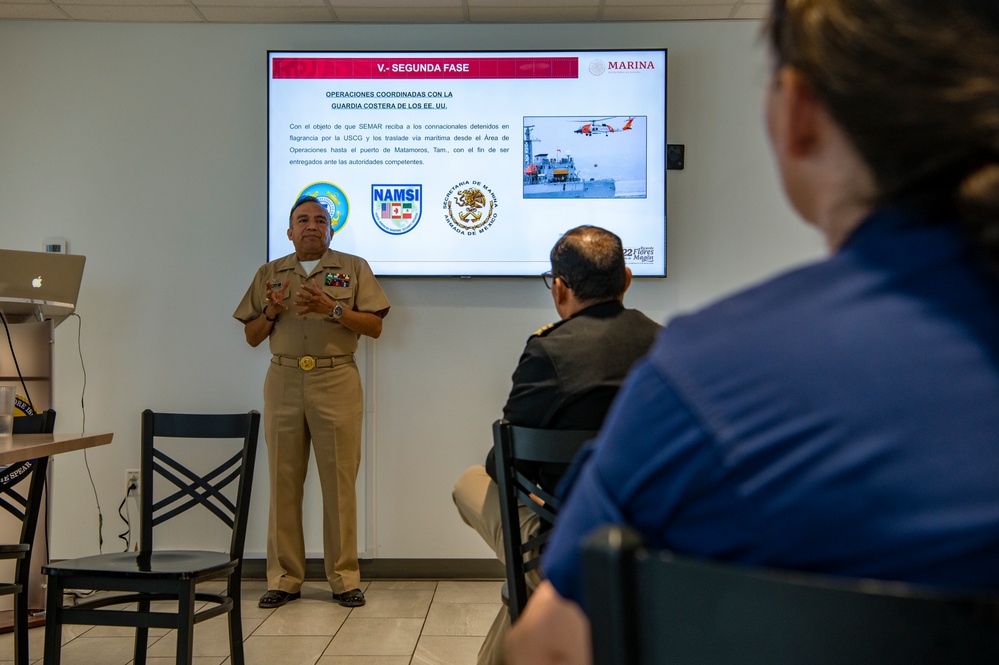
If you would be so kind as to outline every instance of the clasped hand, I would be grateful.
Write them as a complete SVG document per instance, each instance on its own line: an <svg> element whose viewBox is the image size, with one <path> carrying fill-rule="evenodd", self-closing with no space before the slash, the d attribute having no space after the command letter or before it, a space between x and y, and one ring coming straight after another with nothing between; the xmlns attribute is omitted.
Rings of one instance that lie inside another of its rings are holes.
<svg viewBox="0 0 999 665"><path fill-rule="evenodd" d="M290 280L286 280L279 288L275 290L269 285L267 286L265 310L268 305L273 305L278 308L279 312L287 309L287 305L283 302L290 284Z"/></svg>
<svg viewBox="0 0 999 665"><path fill-rule="evenodd" d="M295 294L298 299L293 304L301 308L298 313L301 317L310 312L320 313L324 316L328 316L336 303L325 294L318 284L315 279L308 282L304 283L301 289Z"/></svg>

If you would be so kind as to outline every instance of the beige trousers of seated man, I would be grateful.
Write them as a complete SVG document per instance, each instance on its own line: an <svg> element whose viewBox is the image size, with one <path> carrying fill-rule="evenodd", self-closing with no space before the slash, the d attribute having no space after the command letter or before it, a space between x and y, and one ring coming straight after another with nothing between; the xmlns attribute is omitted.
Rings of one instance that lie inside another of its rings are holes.
<svg viewBox="0 0 999 665"><path fill-rule="evenodd" d="M487 474L484 465L477 465L467 469L459 478L454 487L452 496L459 513L463 520L480 535L501 562L505 564L502 523L498 487ZM509 613L505 605L499 611L480 649L477 661L478 665L503 665L502 645L505 634L510 626ZM522 539L527 540L538 532L540 520L537 515L525 506L519 506L519 519ZM525 581L532 591L540 582L538 571L529 571Z"/></svg>

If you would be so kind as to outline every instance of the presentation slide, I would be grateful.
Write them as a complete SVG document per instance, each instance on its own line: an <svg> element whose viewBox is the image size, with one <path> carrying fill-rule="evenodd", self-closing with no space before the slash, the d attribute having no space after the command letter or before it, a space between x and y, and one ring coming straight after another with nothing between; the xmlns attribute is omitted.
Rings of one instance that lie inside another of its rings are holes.
<svg viewBox="0 0 999 665"><path fill-rule="evenodd" d="M621 236L628 264L636 276L666 275L666 50L602 51L350 53L336 52L268 52L268 260L294 252L287 234L290 207L301 195L315 195L330 212L333 233L332 248L366 258L377 276L534 276L549 270L549 250L565 230L588 223L609 229Z"/></svg>

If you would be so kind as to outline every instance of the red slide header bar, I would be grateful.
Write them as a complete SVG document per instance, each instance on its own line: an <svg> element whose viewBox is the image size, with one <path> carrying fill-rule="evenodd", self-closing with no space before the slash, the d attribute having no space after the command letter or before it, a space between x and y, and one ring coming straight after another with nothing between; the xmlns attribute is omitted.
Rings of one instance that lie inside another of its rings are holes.
<svg viewBox="0 0 999 665"><path fill-rule="evenodd" d="M283 57L274 59L272 63L272 78L277 79L531 79L578 78L578 59L574 57L444 58L305 58Z"/></svg>

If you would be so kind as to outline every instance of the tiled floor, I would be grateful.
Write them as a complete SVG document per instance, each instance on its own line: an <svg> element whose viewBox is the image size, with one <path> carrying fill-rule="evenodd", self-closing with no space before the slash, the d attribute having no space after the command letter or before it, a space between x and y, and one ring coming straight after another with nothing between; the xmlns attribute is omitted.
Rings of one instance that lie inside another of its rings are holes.
<svg viewBox="0 0 999 665"><path fill-rule="evenodd" d="M329 588L322 582L309 582L302 588L302 598L274 611L257 608L257 599L265 589L264 581L248 581L243 583L243 618L246 665L474 665L479 647L500 607L500 581L374 581L363 584L368 604L356 609L343 608L331 600ZM132 661L132 628L65 626L63 633L62 665L126 665ZM229 665L226 617L218 617L195 626L194 665ZM175 632L151 629L148 665L168 665L174 662ZM30 653L32 662L40 663L43 655L43 627L30 630ZM0 663L13 661L12 635L0 635Z"/></svg>

